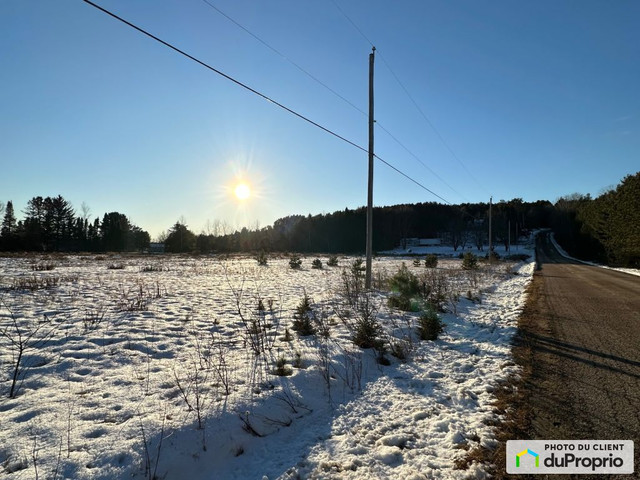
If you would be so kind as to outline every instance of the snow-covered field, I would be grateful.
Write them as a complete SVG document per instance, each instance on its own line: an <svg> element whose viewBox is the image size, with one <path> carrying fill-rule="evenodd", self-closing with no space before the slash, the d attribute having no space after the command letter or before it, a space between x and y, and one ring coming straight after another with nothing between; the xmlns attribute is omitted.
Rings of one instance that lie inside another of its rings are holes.
<svg viewBox="0 0 640 480"><path fill-rule="evenodd" d="M339 266L311 269L311 258L304 258L301 270L291 270L287 258L272 258L263 268L248 257L94 256L0 258L0 479L103 479L126 478L204 479L389 478L485 478L482 466L472 465L469 470L454 470L454 462L477 444L494 445L492 393L498 383L517 371L510 359L510 345L534 263L482 265L478 271L463 271L459 259L441 259L436 272L448 282L444 332L437 341L419 341L415 326L419 314L396 311L387 306L388 291L376 291L368 297L388 351L393 346L407 355L403 361L386 352L390 365L379 364L375 350L354 346L352 322L346 313L342 273L355 259L341 256ZM306 293L311 298L316 322L329 334L300 337L291 330L293 314ZM401 258L374 259L375 284L396 272L403 261L419 276L428 269ZM17 381L13 383L16 363L19 367Z"/></svg>

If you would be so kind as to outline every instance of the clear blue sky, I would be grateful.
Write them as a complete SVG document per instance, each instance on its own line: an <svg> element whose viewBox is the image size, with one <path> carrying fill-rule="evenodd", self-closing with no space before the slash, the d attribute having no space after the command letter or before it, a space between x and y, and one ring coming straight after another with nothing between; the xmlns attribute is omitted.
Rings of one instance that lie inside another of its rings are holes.
<svg viewBox="0 0 640 480"><path fill-rule="evenodd" d="M267 225L283 215L330 212L365 205L367 154L310 125L146 37L79 0L1 0L0 9L0 197L22 211L30 197L62 194L79 210L84 201L95 215L119 210L154 236L183 216L191 229L199 233L207 220L222 220L233 227ZM430 169L426 168L381 129L376 127L376 153L451 203L521 198L529 202L577 192L596 194L640 169L640 1L426 1L334 0L377 49L375 81L376 120ZM228 20L202 0L96 0L106 8L358 144L367 147L367 117ZM273 0L269 1L207 0L366 113L368 106L368 58L371 47L331 0ZM377 162L374 201L378 205L440 200ZM250 184L254 195L241 203L231 193L240 176ZM395 74L438 132L434 131L395 79Z"/></svg>

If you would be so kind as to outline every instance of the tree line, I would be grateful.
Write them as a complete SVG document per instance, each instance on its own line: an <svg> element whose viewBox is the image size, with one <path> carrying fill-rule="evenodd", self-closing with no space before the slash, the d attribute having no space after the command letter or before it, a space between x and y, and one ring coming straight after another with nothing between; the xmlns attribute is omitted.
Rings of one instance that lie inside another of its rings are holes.
<svg viewBox="0 0 640 480"><path fill-rule="evenodd" d="M559 199L555 205L555 217L552 226L559 242L569 253L578 258L597 261L611 265L640 268L640 172L633 175L627 175L615 189L611 189L594 198L589 195L573 194Z"/></svg>
<svg viewBox="0 0 640 480"><path fill-rule="evenodd" d="M131 251L141 251L149 248L150 238L148 233L130 222L126 215L116 212L105 213L102 219L89 220L89 209L83 204L81 215L77 215L71 204L60 195L56 197L34 197L28 201L22 221L17 219L12 200L1 206L4 211L4 215L0 229L0 251L45 251L49 252L70 251L114 251L118 252Z"/></svg>
<svg viewBox="0 0 640 480"><path fill-rule="evenodd" d="M304 253L314 252L337 253L363 253L365 242L366 210L365 207L312 216L294 215L275 220L274 224L260 229L250 230L246 228L228 234L204 233L197 235L190 231L184 223L177 222L163 239L167 252L185 252L196 251L204 253L252 252L256 251L277 252L294 251ZM482 251L488 248L489 203L446 205L431 202L424 203L377 207L373 209L373 247L375 251L391 250L408 238L440 238L443 244L453 245L455 249L471 246ZM512 245L518 236L525 234L533 228L550 227L553 205L546 201L527 203L518 198L508 201L500 201L492 206L493 228L493 241Z"/></svg>
<svg viewBox="0 0 640 480"><path fill-rule="evenodd" d="M519 198L492 204L492 240L495 245L513 243L520 236L538 228L553 228L560 244L570 253L578 258L623 266L640 267L640 172L628 176L617 186L594 199L589 195L574 194L560 198L554 203L547 201L525 202ZM365 242L366 211L364 207L317 215L293 215L278 219L272 225L251 230L244 228L231 233L223 231L196 234L188 228L184 220L178 221L157 240L164 243L165 251L177 253L286 252L363 253ZM88 209L83 205L81 215L77 215L69 202L60 197L35 197L29 201L22 220L17 221L11 201L6 204L0 232L0 250L51 251L144 251L150 246L149 234L129 221L125 215L117 212L105 213L101 220L89 221ZM373 208L373 251L391 250L409 238L439 238L456 249L470 247L485 252L488 246L489 203L450 205L429 202Z"/></svg>

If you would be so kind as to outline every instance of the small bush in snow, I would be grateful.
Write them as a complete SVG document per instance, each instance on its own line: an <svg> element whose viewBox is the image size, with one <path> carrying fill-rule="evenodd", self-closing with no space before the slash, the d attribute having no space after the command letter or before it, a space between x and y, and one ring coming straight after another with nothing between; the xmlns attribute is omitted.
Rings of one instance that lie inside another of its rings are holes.
<svg viewBox="0 0 640 480"><path fill-rule="evenodd" d="M333 267L338 266L338 259L337 255L331 255L327 261L327 265Z"/></svg>
<svg viewBox="0 0 640 480"><path fill-rule="evenodd" d="M356 323L356 329L354 333L353 340L354 344L361 348L374 348L378 349L382 346L382 342L378 337L381 332L381 328L375 318L360 318Z"/></svg>
<svg viewBox="0 0 640 480"><path fill-rule="evenodd" d="M355 259L348 270L346 267L342 272L342 282L340 292L350 307L357 308L360 298L364 291L364 287L365 267L362 265L363 261L362 259Z"/></svg>
<svg viewBox="0 0 640 480"><path fill-rule="evenodd" d="M428 268L436 268L438 264L438 257L434 254L430 254L426 256L425 263L425 267Z"/></svg>
<svg viewBox="0 0 640 480"><path fill-rule="evenodd" d="M404 263L403 263L399 270L390 278L389 283L392 290L401 296L410 298L419 294L420 292L420 284L416 275L411 272Z"/></svg>
<svg viewBox="0 0 640 480"><path fill-rule="evenodd" d="M389 276L387 270L384 268L381 269L378 269L373 272L372 279L373 288L379 290L389 290Z"/></svg>
<svg viewBox="0 0 640 480"><path fill-rule="evenodd" d="M282 341L286 342L290 342L294 339L293 338L288 327L286 327L284 336L282 337Z"/></svg>
<svg viewBox="0 0 640 480"><path fill-rule="evenodd" d="M387 303L389 307L398 309L404 311L412 311L412 303L411 299L401 295L393 295L388 298Z"/></svg>
<svg viewBox="0 0 640 480"><path fill-rule="evenodd" d="M257 254L255 258L259 266L267 266L268 264L268 259L264 249Z"/></svg>
<svg viewBox="0 0 640 480"><path fill-rule="evenodd" d="M437 340L438 336L442 333L444 326L436 312L431 309L427 309L420 317L418 321L418 331L421 340Z"/></svg>
<svg viewBox="0 0 640 480"><path fill-rule="evenodd" d="M273 373L278 376L290 376L293 372L291 368L287 364L285 357L282 355L277 358L276 362L276 366Z"/></svg>
<svg viewBox="0 0 640 480"><path fill-rule="evenodd" d="M160 272L164 271L164 269L162 265L145 265L140 268L140 272L146 273L153 272Z"/></svg>
<svg viewBox="0 0 640 480"><path fill-rule="evenodd" d="M377 319L377 310L369 295L365 295L358 309L354 327L352 340L354 344L361 348L373 348L377 350L383 351L384 342L379 338L382 333L382 328Z"/></svg>
<svg viewBox="0 0 640 480"><path fill-rule="evenodd" d="M411 300L420 294L420 283L416 275L411 272L403 262L399 270L389 280L389 286L395 294L388 298L388 305L393 308L398 308L405 311L411 311L415 303Z"/></svg>
<svg viewBox="0 0 640 480"><path fill-rule="evenodd" d="M8 394L8 398L16 398L27 373L32 367L41 366L34 364L33 360L29 359L31 351L42 352L45 346L53 339L60 324L55 322L45 314L43 319L38 318L20 319L16 317L11 309L2 302L1 306L8 311L8 315L11 319L11 323L6 325L0 332L0 348L11 353L12 361L8 363L12 372L10 388ZM46 364L49 360L41 360Z"/></svg>
<svg viewBox="0 0 640 480"><path fill-rule="evenodd" d="M322 269L323 267L322 261L319 259L317 258L313 260L312 264L312 268L315 269Z"/></svg>
<svg viewBox="0 0 640 480"><path fill-rule="evenodd" d="M360 258L353 261L350 268L351 272L354 277L359 277L363 278L365 273L366 268L363 264L364 260Z"/></svg>
<svg viewBox="0 0 640 480"><path fill-rule="evenodd" d="M29 277L20 277L14 278L10 289L15 290L28 290L33 291L41 289L47 289L56 287L62 283L62 277L58 276L47 276L39 277L35 276Z"/></svg>
<svg viewBox="0 0 640 480"><path fill-rule="evenodd" d="M120 292L120 297L117 301L118 305L117 306L118 311L122 312L147 311L151 296L148 291L145 291L143 283L139 283L137 286L127 290L123 286Z"/></svg>
<svg viewBox="0 0 640 480"><path fill-rule="evenodd" d="M428 269L421 275L420 279L422 283L422 294L428 305L436 311L444 311L444 306L448 298L452 288L451 283L452 281L450 277L445 271L437 269Z"/></svg>
<svg viewBox="0 0 640 480"><path fill-rule="evenodd" d="M496 252L494 251L492 251L486 255L486 258L490 260L491 261L496 261L500 259L500 255Z"/></svg>
<svg viewBox="0 0 640 480"><path fill-rule="evenodd" d="M36 271L49 271L54 270L56 266L54 263L50 262L40 262L31 266L31 270Z"/></svg>
<svg viewBox="0 0 640 480"><path fill-rule="evenodd" d="M295 354L293 364L294 368L300 369L304 368L304 363L302 358L302 354L298 351L296 351Z"/></svg>
<svg viewBox="0 0 640 480"><path fill-rule="evenodd" d="M96 329L102 322L105 316L105 310L103 306L100 306L94 310L95 309L87 309L84 314L82 320L84 327L85 332Z"/></svg>
<svg viewBox="0 0 640 480"><path fill-rule="evenodd" d="M463 256L462 268L465 270L474 270L478 269L479 265L478 264L478 259L474 254L470 252L466 252Z"/></svg>
<svg viewBox="0 0 640 480"><path fill-rule="evenodd" d="M404 363L408 357L408 347L404 341L397 339L393 339L390 343L390 353L395 357Z"/></svg>
<svg viewBox="0 0 640 480"><path fill-rule="evenodd" d="M318 311L313 313L313 315L316 333L321 337L327 340L331 335L330 327L331 323L329 316L326 310L322 309Z"/></svg>
<svg viewBox="0 0 640 480"><path fill-rule="evenodd" d="M292 328L294 330L301 336L307 336L315 334L315 328L313 324L313 314L310 297L306 293L297 307L293 317L294 317Z"/></svg>
<svg viewBox="0 0 640 480"><path fill-rule="evenodd" d="M415 258L413 261L413 265L416 267L419 267L421 263L420 259L419 258Z"/></svg>
<svg viewBox="0 0 640 480"><path fill-rule="evenodd" d="M295 254L294 254L290 257L289 264L290 268L295 269L300 269L301 267L302 261L299 255Z"/></svg>
<svg viewBox="0 0 640 480"><path fill-rule="evenodd" d="M479 295L474 295L470 289L467 291L466 298L469 300L475 303L481 303L481 299Z"/></svg>

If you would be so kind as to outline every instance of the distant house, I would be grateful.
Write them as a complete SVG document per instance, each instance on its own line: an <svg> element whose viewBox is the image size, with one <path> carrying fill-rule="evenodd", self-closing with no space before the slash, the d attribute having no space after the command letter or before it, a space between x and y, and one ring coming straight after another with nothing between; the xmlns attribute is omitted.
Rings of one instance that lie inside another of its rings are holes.
<svg viewBox="0 0 640 480"><path fill-rule="evenodd" d="M419 239L418 247L419 246L440 246L441 244L441 239L437 238L428 238L424 239Z"/></svg>
<svg viewBox="0 0 640 480"><path fill-rule="evenodd" d="M436 246L441 246L441 239L437 238L403 238L401 241L401 245L403 245L403 248L417 247Z"/></svg>
<svg viewBox="0 0 640 480"><path fill-rule="evenodd" d="M165 251L165 247L164 243L153 243L153 242L149 244L149 253L164 253Z"/></svg>

